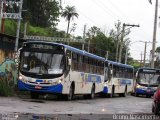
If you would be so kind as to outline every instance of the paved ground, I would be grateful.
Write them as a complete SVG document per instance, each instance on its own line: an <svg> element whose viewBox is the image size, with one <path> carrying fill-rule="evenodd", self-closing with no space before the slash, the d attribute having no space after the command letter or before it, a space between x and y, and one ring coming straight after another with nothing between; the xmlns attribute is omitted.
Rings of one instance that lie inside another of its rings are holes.
<svg viewBox="0 0 160 120"><path fill-rule="evenodd" d="M83 115L83 120L85 119L90 120L89 118L97 120L97 118L113 118L117 119L120 117L115 115L123 114L127 116L121 116L123 117L127 117L128 115L132 114L137 115L152 115L151 110L152 98L138 97L131 96L127 96L127 97L103 98L97 97L93 100L87 100L80 97L73 101L64 101L62 100L60 101L55 98L43 98L36 100L24 97L0 97L0 112L2 116L0 117L10 117L10 118L14 116L16 119L17 115L19 119L26 118L26 120L28 119L39 120L45 119L46 120L54 119L61 118L61 119L65 118L70 120L72 118L73 120L77 118L79 120Z"/></svg>

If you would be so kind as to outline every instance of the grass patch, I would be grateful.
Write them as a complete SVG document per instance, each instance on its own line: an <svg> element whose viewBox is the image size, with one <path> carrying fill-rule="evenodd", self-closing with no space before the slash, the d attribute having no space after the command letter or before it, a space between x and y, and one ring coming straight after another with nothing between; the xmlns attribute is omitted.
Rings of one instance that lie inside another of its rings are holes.
<svg viewBox="0 0 160 120"><path fill-rule="evenodd" d="M6 78L2 78L4 79L0 79L0 95L3 96L13 96L14 92L14 88L9 86L7 82Z"/></svg>

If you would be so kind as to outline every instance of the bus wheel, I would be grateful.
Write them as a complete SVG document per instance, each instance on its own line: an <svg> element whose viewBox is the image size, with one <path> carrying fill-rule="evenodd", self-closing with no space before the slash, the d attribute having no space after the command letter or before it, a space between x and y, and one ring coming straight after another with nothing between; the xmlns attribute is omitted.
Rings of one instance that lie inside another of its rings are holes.
<svg viewBox="0 0 160 120"><path fill-rule="evenodd" d="M92 85L91 94L90 95L90 99L94 99L95 95L95 85Z"/></svg>
<svg viewBox="0 0 160 120"><path fill-rule="evenodd" d="M156 104L153 108L153 112L156 116L157 115L159 114L159 110L157 105Z"/></svg>
<svg viewBox="0 0 160 120"><path fill-rule="evenodd" d="M152 113L154 113L154 106L152 104Z"/></svg>
<svg viewBox="0 0 160 120"><path fill-rule="evenodd" d="M127 85L123 94L122 92L122 97L126 97L127 93Z"/></svg>
<svg viewBox="0 0 160 120"><path fill-rule="evenodd" d="M139 95L136 91L135 93L135 97L138 97Z"/></svg>
<svg viewBox="0 0 160 120"><path fill-rule="evenodd" d="M36 92L31 91L30 94L32 99L38 99L39 98L39 94Z"/></svg>
<svg viewBox="0 0 160 120"><path fill-rule="evenodd" d="M110 98L113 98L114 96L114 87L113 85L112 90L110 96Z"/></svg>
<svg viewBox="0 0 160 120"><path fill-rule="evenodd" d="M68 101L73 100L74 92L73 85L70 86L69 94L66 96Z"/></svg>

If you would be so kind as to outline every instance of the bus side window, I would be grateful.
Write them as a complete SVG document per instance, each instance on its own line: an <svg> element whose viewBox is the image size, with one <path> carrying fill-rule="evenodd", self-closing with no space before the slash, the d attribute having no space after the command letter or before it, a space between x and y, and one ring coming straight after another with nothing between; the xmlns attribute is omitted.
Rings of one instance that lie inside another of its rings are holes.
<svg viewBox="0 0 160 120"><path fill-rule="evenodd" d="M160 74L157 79L157 84L160 84Z"/></svg>
<svg viewBox="0 0 160 120"><path fill-rule="evenodd" d="M78 66L77 59L78 61L77 54L76 53L72 53L72 69L74 70L78 70Z"/></svg>
<svg viewBox="0 0 160 120"><path fill-rule="evenodd" d="M108 79L108 67L105 67L105 76L104 81L105 83Z"/></svg>
<svg viewBox="0 0 160 120"><path fill-rule="evenodd" d="M110 68L112 68L110 64L108 67L108 80L110 81L112 77L112 69Z"/></svg>
<svg viewBox="0 0 160 120"><path fill-rule="evenodd" d="M79 54L78 55L78 60L77 65L78 63L78 69L77 67L78 71L82 71L82 64L83 56Z"/></svg>

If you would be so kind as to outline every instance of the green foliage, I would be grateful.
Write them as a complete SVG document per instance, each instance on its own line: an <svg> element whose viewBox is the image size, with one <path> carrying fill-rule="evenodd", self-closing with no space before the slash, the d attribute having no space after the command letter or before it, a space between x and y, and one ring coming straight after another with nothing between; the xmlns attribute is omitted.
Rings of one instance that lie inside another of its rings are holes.
<svg viewBox="0 0 160 120"><path fill-rule="evenodd" d="M87 34L86 34L88 38L86 40L87 44L89 41L89 39L91 43L90 52L92 52L97 55L104 57L106 57L106 55L108 50L109 56L108 60L109 59L110 60L114 60L114 56L116 56L112 53L115 53L115 48L116 50L113 39L111 37L107 37L103 32L101 32L100 28L99 28L95 26L91 27L88 31Z"/></svg>
<svg viewBox="0 0 160 120"><path fill-rule="evenodd" d="M31 24L31 25L35 26L48 27L52 25L53 27L56 26L56 22L60 21L59 20L60 11L61 5L60 7L59 1L53 0L24 0L23 5L23 9L28 11L23 13L23 18L30 22Z"/></svg>
<svg viewBox="0 0 160 120"><path fill-rule="evenodd" d="M45 27L47 28L39 27L33 27L32 25L28 24L27 25L27 35L43 36L47 36L60 37L65 37L65 32L63 31L57 31L57 29L53 28ZM17 21L9 19L6 19L5 22L5 33L9 35L16 36L17 25ZM20 37L23 37L24 33L23 34L24 28L24 24L25 23L21 22Z"/></svg>
<svg viewBox="0 0 160 120"><path fill-rule="evenodd" d="M30 25L29 26L27 34L29 35L33 35L37 36L35 35L47 36L48 35L47 31L48 32L45 28L38 27L34 27Z"/></svg>
<svg viewBox="0 0 160 120"><path fill-rule="evenodd" d="M16 34L17 24L15 20L5 19L5 33L9 35L16 36Z"/></svg>
<svg viewBox="0 0 160 120"><path fill-rule="evenodd" d="M135 69L137 69L141 67L140 63L139 62L132 59L131 58L128 62L128 64L132 65Z"/></svg>
<svg viewBox="0 0 160 120"><path fill-rule="evenodd" d="M160 53L160 47L157 47L156 50L156 52Z"/></svg>
<svg viewBox="0 0 160 120"><path fill-rule="evenodd" d="M78 17L79 16L77 12L76 11L75 7L73 6L66 6L64 10L61 15L62 17L66 18L67 22L68 20L67 33L66 31L68 37L68 33L70 24L71 17L73 20L74 17Z"/></svg>
<svg viewBox="0 0 160 120"><path fill-rule="evenodd" d="M3 96L12 96L13 94L13 88L9 86L9 85L6 78L4 77L5 78L1 78L0 81L0 95Z"/></svg>

